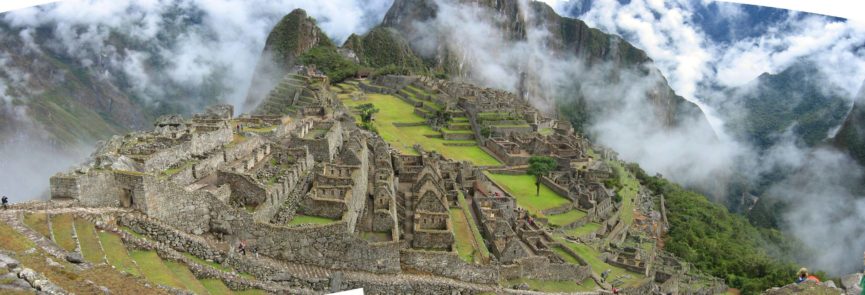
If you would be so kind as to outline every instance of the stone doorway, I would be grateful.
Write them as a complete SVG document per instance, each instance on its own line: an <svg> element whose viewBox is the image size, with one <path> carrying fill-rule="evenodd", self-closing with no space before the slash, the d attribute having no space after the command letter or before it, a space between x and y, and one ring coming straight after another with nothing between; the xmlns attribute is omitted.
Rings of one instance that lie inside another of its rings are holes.
<svg viewBox="0 0 865 295"><path fill-rule="evenodd" d="M121 191L120 199L121 207L126 208L128 208L132 207L133 203L133 197L132 199L133 194L132 190L127 188L122 188L122 193Z"/></svg>

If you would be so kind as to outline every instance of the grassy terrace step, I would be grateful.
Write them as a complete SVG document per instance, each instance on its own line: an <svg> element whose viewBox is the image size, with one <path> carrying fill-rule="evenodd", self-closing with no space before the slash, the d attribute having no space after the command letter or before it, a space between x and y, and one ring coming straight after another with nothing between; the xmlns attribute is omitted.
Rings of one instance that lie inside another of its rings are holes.
<svg viewBox="0 0 865 295"><path fill-rule="evenodd" d="M24 213L24 223L30 228L46 237L50 238L51 233L48 225L48 221L47 214L43 213Z"/></svg>
<svg viewBox="0 0 865 295"><path fill-rule="evenodd" d="M576 237L580 237L589 234L598 230L601 226L600 224L593 222L591 222L579 227L565 231L566 234Z"/></svg>
<svg viewBox="0 0 865 295"><path fill-rule="evenodd" d="M165 266L174 274L176 279L181 283L183 287L198 294L208 294L207 290L198 280L184 264L178 262L172 261L164 261Z"/></svg>
<svg viewBox="0 0 865 295"><path fill-rule="evenodd" d="M218 279L204 279L200 280L200 282L210 295L229 295L234 293L220 280Z"/></svg>
<svg viewBox="0 0 865 295"><path fill-rule="evenodd" d="M322 217L302 215L299 214L294 216L294 218L287 224L289 225L312 224L329 224L338 221L333 219Z"/></svg>
<svg viewBox="0 0 865 295"><path fill-rule="evenodd" d="M437 152L451 159L459 161L466 160L478 165L485 166L502 165L498 161L476 145L470 146L450 146L444 144L451 142L440 138L428 138L423 135L439 133L427 126L401 127L393 126L392 122L403 122L408 123L425 122L425 119L413 113L414 107L393 95L372 94L366 94L367 99L355 101L345 97L342 101L347 107L353 108L366 103L373 103L380 111L373 122L382 138L389 143L403 154L414 155L418 153L412 148L416 144L421 145L425 150ZM356 115L357 121L361 119Z"/></svg>
<svg viewBox="0 0 865 295"><path fill-rule="evenodd" d="M587 215L587 213L579 210L572 210L562 214L552 215L547 215L548 222L552 225L559 226L563 226L574 222Z"/></svg>
<svg viewBox="0 0 865 295"><path fill-rule="evenodd" d="M95 264L103 263L105 255L96 232L95 226L89 221L81 219L76 219L74 223L76 230L78 239L81 249L82 254L86 261Z"/></svg>
<svg viewBox="0 0 865 295"><path fill-rule="evenodd" d="M103 247L107 259L109 263L118 270L126 272L136 276L141 276L141 273L134 261L127 251L120 237L115 234L107 232L99 232L98 235Z"/></svg>
<svg viewBox="0 0 865 295"><path fill-rule="evenodd" d="M453 224L453 230L456 241L456 248L459 256L465 261L469 263L474 263L476 254L479 254L479 250L475 247L474 236L468 224L468 220L463 211L459 208L452 208L450 211L450 217Z"/></svg>
<svg viewBox="0 0 865 295"><path fill-rule="evenodd" d="M641 274L628 271L624 269L607 264L601 258L601 253L595 249L588 245L580 243L570 242L559 236L554 238L563 245L571 249L590 265L593 272L597 275L608 269L611 270L607 280L608 282L612 282L615 278L621 278L624 283L623 286L617 286L619 287L628 286L632 287L641 283L646 278Z"/></svg>
<svg viewBox="0 0 865 295"><path fill-rule="evenodd" d="M494 174L485 171L484 173L492 180L514 197L517 201L517 205L527 210L533 215L543 217L541 211L561 206L572 202L564 197L556 193L546 186L542 184L540 187L540 196L536 195L535 177L527 174L517 175Z"/></svg>
<svg viewBox="0 0 865 295"><path fill-rule="evenodd" d="M59 215L55 215L51 217L52 228L55 240L58 245L65 250L70 251L76 250L77 246L73 234L73 227L74 217L69 214L61 214Z"/></svg>
<svg viewBox="0 0 865 295"><path fill-rule="evenodd" d="M184 285L168 267L164 264L162 260L155 251L137 251L130 251L130 256L135 260L145 278L154 283L181 289L185 289Z"/></svg>

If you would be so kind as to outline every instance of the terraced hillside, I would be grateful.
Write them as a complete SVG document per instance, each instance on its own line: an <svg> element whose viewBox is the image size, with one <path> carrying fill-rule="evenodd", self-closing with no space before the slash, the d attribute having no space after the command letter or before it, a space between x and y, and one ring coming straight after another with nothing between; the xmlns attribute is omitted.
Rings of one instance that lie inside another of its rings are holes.
<svg viewBox="0 0 865 295"><path fill-rule="evenodd" d="M46 213L26 213L22 215L23 224L37 234L43 235L48 243L55 243L62 250L80 253L91 268L80 272L55 271L68 276L75 274L87 275L98 270L105 275L94 281L104 284L106 278L117 280L115 286L105 285L108 289L123 294L163 294L167 290L144 286L146 284L164 286L199 294L266 294L260 290L248 290L234 291L228 288L222 280L215 278L197 278L186 262L162 258L156 251L131 248L124 243L123 235L131 236L136 239L147 240L144 237L127 229L118 233L97 229L93 223L84 218L69 214L51 214L50 218ZM0 242L0 250L17 252L36 246L32 241L4 223L0 223L0 230L11 233L4 242ZM46 267L38 263L32 266L24 261L36 261L41 257L51 257L39 249L35 253L21 254L26 267L41 267L40 272L44 272L56 283L68 291L87 289L62 279L55 280L52 276L55 272L50 266ZM187 253L183 253L186 258L201 267L208 267L229 273L235 273L233 269L211 262L205 261ZM71 269L76 267L71 263L55 258L64 268ZM17 218L13 216L6 218ZM78 292L85 294L89 292Z"/></svg>
<svg viewBox="0 0 865 295"><path fill-rule="evenodd" d="M426 101L418 101L416 105L412 105L396 96L387 94L366 94L361 96L357 95L360 91L354 81L337 85L333 88L339 98L348 108L352 109L363 104L371 103L381 111L375 115L374 124L382 137L390 144L404 154L417 155L417 151L413 147L416 143L426 150L439 152L446 157L458 160L465 160L480 166L496 166L502 164L478 146L473 136L469 139L461 140L445 139L446 134L459 133L471 134L471 130L454 130L447 128L435 130L427 123L427 119L417 113L426 114L443 109L443 107L434 103ZM454 116L451 124L466 126L467 119L463 116ZM413 99L417 93L424 93L419 89L407 96Z"/></svg>

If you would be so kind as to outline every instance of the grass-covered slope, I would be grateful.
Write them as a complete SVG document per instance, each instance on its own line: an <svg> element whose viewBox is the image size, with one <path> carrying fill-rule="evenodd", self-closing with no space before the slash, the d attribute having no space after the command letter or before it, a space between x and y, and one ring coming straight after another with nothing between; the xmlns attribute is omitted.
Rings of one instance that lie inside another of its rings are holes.
<svg viewBox="0 0 865 295"><path fill-rule="evenodd" d="M774 286L788 285L795 276L796 266L788 262L781 261L776 257L792 257L794 243L778 231L754 227L744 217L731 213L721 205L713 203L704 196L681 187L662 178L649 176L635 165L629 167L643 184L656 193L664 195L670 229L665 240L665 249L692 264L698 269L711 275L725 279L729 286L740 289L746 294L758 293Z"/></svg>

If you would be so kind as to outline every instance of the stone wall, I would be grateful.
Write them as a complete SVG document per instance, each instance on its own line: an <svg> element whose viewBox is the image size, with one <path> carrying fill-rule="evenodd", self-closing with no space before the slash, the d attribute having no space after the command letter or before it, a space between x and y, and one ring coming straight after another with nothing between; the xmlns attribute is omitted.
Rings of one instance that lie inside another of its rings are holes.
<svg viewBox="0 0 865 295"><path fill-rule="evenodd" d="M400 255L402 264L405 270L422 272L451 278L469 282L487 284L494 284L498 282L499 278L499 273L497 267L486 265L488 266L465 263L455 252L428 251L418 250L401 250Z"/></svg>
<svg viewBox="0 0 865 295"><path fill-rule="evenodd" d="M344 220L326 225L298 227L291 228L253 222L249 216L232 208L226 208L227 212L220 211L220 221L230 225L231 231L238 238L249 240L258 250L260 254L286 261L320 266L335 269L359 270L380 273L396 273L400 271L399 260L399 242L370 243L347 232L347 224Z"/></svg>
<svg viewBox="0 0 865 295"><path fill-rule="evenodd" d="M575 201L569 193L568 189L556 183L544 175L542 178L541 176L541 183L549 188L553 191L560 195L565 197L571 199L572 202Z"/></svg>
<svg viewBox="0 0 865 295"><path fill-rule="evenodd" d="M144 212L151 217L157 218L169 225L189 233L200 234L209 231L209 215L210 203L216 200L211 194L203 191L190 192L169 181L150 176L146 176L143 181L145 197L147 201Z"/></svg>
<svg viewBox="0 0 865 295"><path fill-rule="evenodd" d="M582 266L578 266L562 263L551 263L548 258L540 256L534 256L525 258L518 259L516 264L501 266L501 279L508 280L518 278L525 278L541 280L572 280L580 283L591 275L591 269L589 265Z"/></svg>
<svg viewBox="0 0 865 295"><path fill-rule="evenodd" d="M217 183L230 185L231 191L230 203L237 205L257 205L265 202L267 194L266 188L259 185L250 175L222 170L217 172Z"/></svg>
<svg viewBox="0 0 865 295"><path fill-rule="evenodd" d="M118 224L125 226L136 232L146 236L151 239L164 243L176 250L189 253L195 256L203 259L207 259L219 262L225 258L224 254L209 247L206 241L198 237L187 234L181 233L158 221L146 217L133 214L124 214L117 217Z"/></svg>

